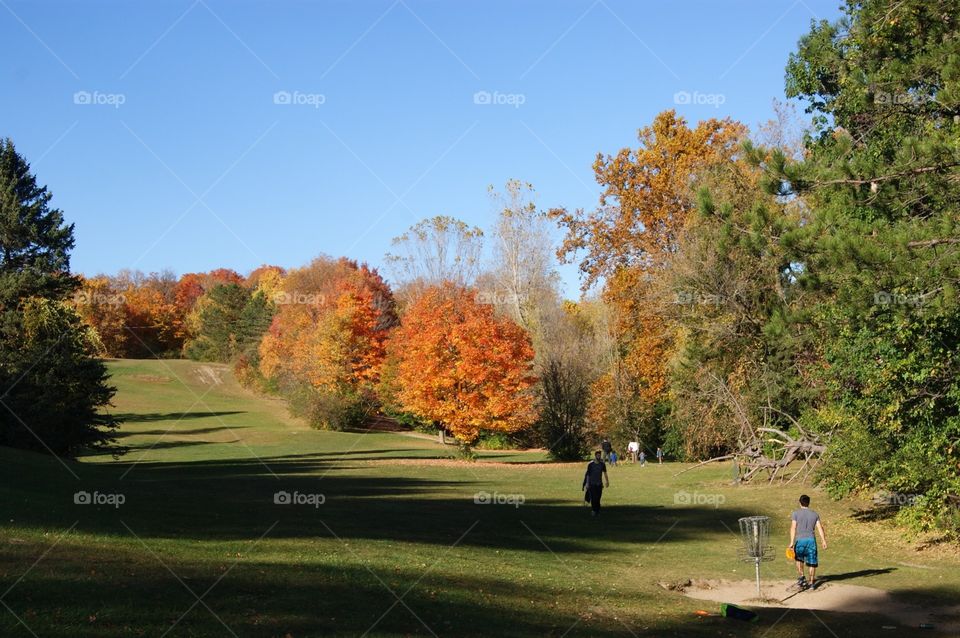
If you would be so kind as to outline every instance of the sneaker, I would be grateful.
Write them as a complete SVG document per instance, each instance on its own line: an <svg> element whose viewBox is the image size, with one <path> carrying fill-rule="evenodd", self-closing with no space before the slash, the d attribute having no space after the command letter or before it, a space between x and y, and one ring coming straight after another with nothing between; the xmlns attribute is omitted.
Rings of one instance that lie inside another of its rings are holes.
<svg viewBox="0 0 960 638"><path fill-rule="evenodd" d="M796 586L801 589L806 589L807 587L807 582L805 576L801 576L797 578Z"/></svg>
<svg viewBox="0 0 960 638"><path fill-rule="evenodd" d="M815 590L820 586L820 582L821 581L817 580L812 582L808 585L808 589Z"/></svg>

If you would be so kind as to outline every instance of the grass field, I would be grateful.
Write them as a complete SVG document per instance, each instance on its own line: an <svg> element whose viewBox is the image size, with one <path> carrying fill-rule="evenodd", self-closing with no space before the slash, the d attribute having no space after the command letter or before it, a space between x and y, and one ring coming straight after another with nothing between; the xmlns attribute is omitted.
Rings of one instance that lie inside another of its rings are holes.
<svg viewBox="0 0 960 638"><path fill-rule="evenodd" d="M736 561L738 517L759 514L776 518L772 544L779 559L763 565L765 578L791 578L792 566L782 557L788 517L801 487L732 487L729 466L708 467L676 476L683 464L612 467L602 517L593 520L581 502L582 464L548 464L540 452L482 452L477 464L448 460L453 451L429 438L403 433L317 432L288 417L282 403L240 389L226 368L180 361L111 361L117 393L114 411L125 418L120 441L131 449L125 457L90 456L76 463L0 448L0 637L211 636L265 637L356 636L729 636L776 637L912 635L911 630L882 631L896 620L874 615L764 609L757 624L694 615L694 610L717 608L663 589L656 582L697 578L738 579L752 577L752 568ZM889 591L909 601L950 602L960 597L960 561L951 547L938 546L920 551L886 521L864 522L853 516L868 503L833 500L806 486L826 523L831 547L822 553L822 574ZM76 493L83 491L102 504L75 504ZM480 492L512 503L475 503ZM275 503L279 491L303 503Z"/></svg>

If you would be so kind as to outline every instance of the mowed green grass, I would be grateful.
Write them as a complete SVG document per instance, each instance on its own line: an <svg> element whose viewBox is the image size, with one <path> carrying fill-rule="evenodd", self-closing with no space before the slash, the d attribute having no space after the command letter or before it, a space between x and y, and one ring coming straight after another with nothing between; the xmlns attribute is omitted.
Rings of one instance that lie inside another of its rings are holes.
<svg viewBox="0 0 960 638"><path fill-rule="evenodd" d="M685 598L656 585L691 578L750 578L753 568L736 561L738 517L759 514L775 517L773 548L779 559L764 565L765 578L790 578L793 568L782 556L788 515L801 489L812 494L830 533L830 549L822 552L822 574L844 576L844 582L888 589L907 599L952 602L960 595L960 562L942 548L919 552L886 522L862 522L851 516L867 502L833 502L811 486L732 487L729 466L710 466L676 476L683 464L612 467L602 517L593 520L581 502L582 464L549 464L539 452L482 452L479 463L451 461L452 451L431 439L403 434L313 431L287 415L283 403L240 389L226 368L181 361L114 361L110 363L118 391L113 412L124 415L120 441L131 449L125 457L90 456L76 463L0 448L0 637L211 636L631 636L861 636L882 634L881 626L897 623L881 616L765 609L757 625L693 615L696 609L717 610L715 604ZM123 497L120 506L74 504L76 492ZM323 504L276 504L278 491L297 496ZM476 504L477 493L493 495L523 504Z"/></svg>

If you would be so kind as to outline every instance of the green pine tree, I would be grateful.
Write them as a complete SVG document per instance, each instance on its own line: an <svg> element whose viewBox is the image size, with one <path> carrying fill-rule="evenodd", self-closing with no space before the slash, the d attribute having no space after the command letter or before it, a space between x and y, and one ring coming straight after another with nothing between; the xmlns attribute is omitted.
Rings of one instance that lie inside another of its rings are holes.
<svg viewBox="0 0 960 638"><path fill-rule="evenodd" d="M116 421L100 412L113 395L105 365L94 357L96 336L64 301L80 284L69 272L69 252L74 245L72 225L66 225L59 210L50 208L51 195L46 188L38 186L28 164L16 151L10 139L0 141L0 444L62 455L73 455L85 448L109 445Z"/></svg>

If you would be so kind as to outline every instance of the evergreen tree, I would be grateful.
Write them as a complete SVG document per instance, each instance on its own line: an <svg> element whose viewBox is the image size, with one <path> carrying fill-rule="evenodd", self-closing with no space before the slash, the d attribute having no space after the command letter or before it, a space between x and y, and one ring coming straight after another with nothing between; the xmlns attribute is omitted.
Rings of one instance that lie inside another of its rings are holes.
<svg viewBox="0 0 960 638"><path fill-rule="evenodd" d="M64 301L80 284L69 272L69 252L74 245L72 225L65 225L60 210L50 208L51 194L38 184L28 165L8 139L0 142L0 444L70 456L86 447L108 445L117 422L99 411L109 403L114 391L107 383L108 374L103 363L94 357L97 336Z"/></svg>
<svg viewBox="0 0 960 638"><path fill-rule="evenodd" d="M0 140L0 306L6 310L15 310L22 299L30 297L41 297L49 299L64 299L79 286L79 280L69 275L69 252L74 247L73 224L65 225L61 211L49 207L52 196L45 186L38 186L26 160L18 154L11 139Z"/></svg>
<svg viewBox="0 0 960 638"><path fill-rule="evenodd" d="M955 0L847 0L844 18L836 23L821 22L802 40L787 69L787 95L805 100L816 122L805 161L792 165L780 154L767 163L774 177L767 185L773 193L800 195L811 210L809 222L784 235L784 244L803 267L797 282L821 296L806 328L820 336L824 360L819 373L829 391L813 412L821 427L835 434L824 478L836 493L881 488L919 495L900 515L924 527L960 528L960 435L960 311L955 290L960 280L960 235L957 231L960 176L960 30Z"/></svg>
<svg viewBox="0 0 960 638"><path fill-rule="evenodd" d="M251 296L248 290L236 283L216 285L199 300L196 306L196 318L197 332L195 338L186 344L185 352L189 358L202 361L229 362L240 352L241 330L240 320Z"/></svg>

